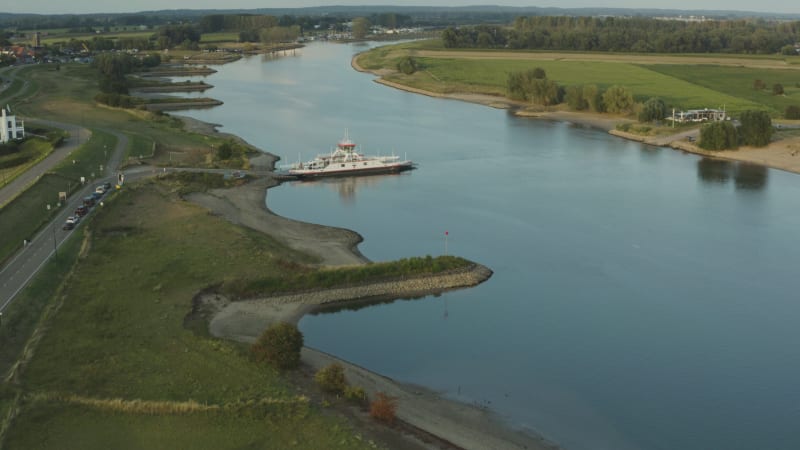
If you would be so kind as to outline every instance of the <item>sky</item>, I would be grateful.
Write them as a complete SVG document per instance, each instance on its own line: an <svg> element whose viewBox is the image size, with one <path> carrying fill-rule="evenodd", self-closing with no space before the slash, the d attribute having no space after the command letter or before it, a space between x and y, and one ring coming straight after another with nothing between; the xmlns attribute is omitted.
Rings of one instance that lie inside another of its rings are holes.
<svg viewBox="0 0 800 450"><path fill-rule="evenodd" d="M697 10L729 10L786 13L800 14L800 3L792 0L763 0L757 3L750 0L604 0L600 1L584 0L440 0L417 1L387 0L302 0L298 1L284 0L228 0L224 2L217 0L130 0L126 1L90 0L7 0L0 8L0 12L51 14L71 13L75 14L90 13L110 13L170 9L238 9L273 8L336 5L460 6L494 4L506 6L528 6L569 8L586 7L649 8Z"/></svg>

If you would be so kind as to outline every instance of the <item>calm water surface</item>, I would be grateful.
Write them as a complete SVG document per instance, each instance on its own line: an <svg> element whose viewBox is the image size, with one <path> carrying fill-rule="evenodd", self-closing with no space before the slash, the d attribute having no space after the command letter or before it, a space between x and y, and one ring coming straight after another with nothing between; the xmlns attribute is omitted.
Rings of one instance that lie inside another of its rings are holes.
<svg viewBox="0 0 800 450"><path fill-rule="evenodd" d="M800 176L753 166L707 160L666 149L647 147L567 124L518 119L503 110L404 93L372 82L373 76L352 71L349 57L364 47L316 44L283 58L254 57L225 66L207 80L216 87L207 94L226 102L220 108L189 112L191 116L215 123L290 162L330 150L346 129L365 152L407 154L420 169L399 175L286 184L269 192L269 208L284 216L356 230L366 238L360 250L373 261L445 252L445 230L449 252L486 264L496 273L481 286L440 296L305 317L300 324L308 344L399 380L427 386L450 397L490 408L515 426L536 431L570 449L800 449L800 326L799 280Z"/></svg>

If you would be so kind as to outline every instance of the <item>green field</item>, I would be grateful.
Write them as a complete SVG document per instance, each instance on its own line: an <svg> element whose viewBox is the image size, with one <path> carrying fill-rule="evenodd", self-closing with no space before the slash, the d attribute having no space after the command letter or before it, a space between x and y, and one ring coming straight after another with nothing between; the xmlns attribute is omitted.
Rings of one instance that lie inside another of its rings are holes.
<svg viewBox="0 0 800 450"><path fill-rule="evenodd" d="M216 33L205 33L201 35L200 43L203 44L221 43L228 42L239 42L239 33L235 32L218 32Z"/></svg>
<svg viewBox="0 0 800 450"><path fill-rule="evenodd" d="M18 151L11 154L0 156L0 188L13 181L18 176L42 160L53 151L52 144L46 140L38 138L29 138L20 146Z"/></svg>
<svg viewBox="0 0 800 450"><path fill-rule="evenodd" d="M435 57L430 50L442 50L437 41L425 41L373 49L359 57L359 64L370 70L389 69L395 72L383 76L387 80L420 89L441 93L475 93L506 96L507 74L540 67L546 71L548 77L562 86L594 84L602 88L619 85L629 88L638 102L643 102L651 97L660 97L671 107L682 109L709 108L725 108L734 114L749 109L766 109L775 117L781 116L786 106L800 103L800 72L793 69L768 69L702 64L712 58L727 60L753 59L754 64L760 61L770 61L775 64L783 63L784 58L768 56L716 55L680 55L681 64L642 64L626 61L613 61L615 55L601 54L596 61L575 61L567 58L578 54L554 54L553 58L531 59L526 57L531 52L481 52L485 56L477 57L469 50L448 50L447 57ZM411 76L395 71L398 60L407 55L415 57L419 70ZM772 95L771 87L774 83L782 83L786 93L783 97ZM768 90L753 91L754 79L762 79L768 84ZM424 49L426 56L417 56ZM649 55L647 61L659 56ZM663 55L668 59L677 55ZM689 64L693 60L699 64Z"/></svg>
<svg viewBox="0 0 800 450"><path fill-rule="evenodd" d="M5 443L13 448L238 448L267 443L275 448L369 448L350 427L337 418L316 412L314 405L297 399L297 391L275 370L251 360L243 346L192 332L183 325L194 294L204 287L235 278L257 278L265 273L284 274L292 267L312 260L291 250L267 236L231 224L201 208L179 201L171 184L148 183L119 192L91 219L90 251L79 262L55 300L62 306L48 321L47 331L21 377L25 400L22 413L14 423ZM73 396L101 403L113 399L165 402L166 406L151 414L123 406L105 408L88 406L62 399ZM181 412L180 405L194 401L215 411ZM37 283L25 291L20 301L37 292L40 298L48 298ZM24 305L22 311L38 311L42 308ZM11 358L4 353L5 368Z"/></svg>

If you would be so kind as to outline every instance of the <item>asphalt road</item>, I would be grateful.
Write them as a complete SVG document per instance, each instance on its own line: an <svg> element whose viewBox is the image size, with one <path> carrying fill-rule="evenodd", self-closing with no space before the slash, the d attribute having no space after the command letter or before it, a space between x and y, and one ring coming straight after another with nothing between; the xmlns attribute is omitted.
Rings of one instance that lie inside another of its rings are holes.
<svg viewBox="0 0 800 450"><path fill-rule="evenodd" d="M81 228L83 220L72 230L61 230L67 217L74 214L74 210L83 203L83 197L91 194L99 183L109 182L116 185L116 170L128 145L127 136L106 129L117 137L117 143L105 168L101 178L88 182L78 190L74 191L51 222L34 236L5 264L0 269L0 313L5 309L22 289L26 286L48 259L57 254L58 247L73 233ZM2 197L13 199L45 172L69 156L69 154L79 146L77 141L67 147L70 151L57 151L49 156L59 156L48 161L49 157L30 169L31 175L28 182L16 185L10 184L3 188ZM48 125L69 130L78 129L74 125L55 122L47 122ZM48 165L42 166L47 161Z"/></svg>

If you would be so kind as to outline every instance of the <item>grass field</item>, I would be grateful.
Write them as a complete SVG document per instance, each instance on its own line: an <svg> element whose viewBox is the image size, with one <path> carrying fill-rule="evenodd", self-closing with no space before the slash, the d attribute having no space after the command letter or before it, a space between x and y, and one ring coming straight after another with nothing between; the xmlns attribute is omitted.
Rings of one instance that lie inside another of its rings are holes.
<svg viewBox="0 0 800 450"><path fill-rule="evenodd" d="M546 71L548 77L563 86L593 84L606 88L613 85L621 85L631 89L636 100L642 102L651 97L661 97L672 107L683 109L724 107L734 113L749 109L766 109L776 117L781 115L786 106L800 103L800 71L787 68L785 57L765 56L751 57L739 55L657 55L503 52L459 50L443 50L437 41L425 41L380 48L370 51L359 57L359 64L370 70L388 69L394 71L400 58L409 54L416 58L420 70L410 76L396 72L383 75L387 80L417 88L442 93L474 93L505 96L508 73L540 67ZM751 88L756 77L762 79L771 87L775 83L782 83L786 91L786 96L773 96L770 91L755 91Z"/></svg>
<svg viewBox="0 0 800 450"><path fill-rule="evenodd" d="M6 442L12 448L232 448L267 445L276 448L370 448L338 419L316 412L314 406L297 400L296 390L275 370L252 361L241 345L196 334L184 327L184 317L190 312L192 296L203 287L234 278L255 278L267 273L280 274L311 260L266 236L211 216L204 209L179 201L170 184L148 183L118 192L91 221L91 251L81 260L56 301L64 301L57 315L50 319L47 330L22 378L27 400L22 413L16 420ZM115 398L165 402L196 402L216 410L182 414L169 409L149 415L123 406L104 410L54 399L49 393L99 400ZM264 400L289 403L262 406Z"/></svg>
<svg viewBox="0 0 800 450"><path fill-rule="evenodd" d="M219 32L217 33L205 33L201 35L200 43L203 44L221 43L228 42L239 42L239 33L235 32Z"/></svg>

